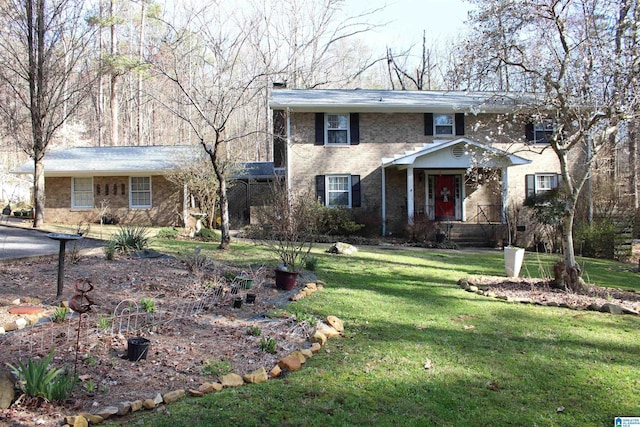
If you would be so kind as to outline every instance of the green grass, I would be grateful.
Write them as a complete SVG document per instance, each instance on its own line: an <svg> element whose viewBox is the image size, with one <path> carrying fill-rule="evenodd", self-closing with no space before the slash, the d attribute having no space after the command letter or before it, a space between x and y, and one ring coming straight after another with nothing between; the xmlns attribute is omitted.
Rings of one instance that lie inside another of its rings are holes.
<svg viewBox="0 0 640 427"><path fill-rule="evenodd" d="M503 260L500 251L458 251L377 249L361 247L356 255L347 257L324 254L322 248L313 249L318 261L317 275L328 284L323 291L287 306L289 313L308 313L319 318L334 314L345 322L346 336L330 340L324 351L307 362L302 370L262 384L227 389L201 398L188 398L169 406L170 416L146 412L126 420L128 425L163 426L302 426L489 426L506 425L529 426L611 426L615 416L640 416L640 319L632 316L616 316L594 312L579 312L558 308L509 304L462 291L456 285L456 280L473 275L504 275ZM587 278L601 286L640 289L640 276L621 264L597 260L581 260ZM269 254L251 244L233 243L229 251L216 251L214 242L209 246L199 243L202 249L221 262L254 265L269 264ZM558 257L526 253L523 275L537 276L540 266L546 272ZM157 250L188 253L194 249L183 242L155 240Z"/></svg>

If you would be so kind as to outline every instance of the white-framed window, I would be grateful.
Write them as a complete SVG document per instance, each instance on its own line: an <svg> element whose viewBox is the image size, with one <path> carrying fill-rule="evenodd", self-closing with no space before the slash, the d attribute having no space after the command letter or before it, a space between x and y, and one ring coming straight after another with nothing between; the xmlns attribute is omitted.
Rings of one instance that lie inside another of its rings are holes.
<svg viewBox="0 0 640 427"><path fill-rule="evenodd" d="M536 192L538 193L543 192L550 191L557 187L557 174L537 174L535 178L536 180Z"/></svg>
<svg viewBox="0 0 640 427"><path fill-rule="evenodd" d="M555 173L537 173L535 174L526 175L525 187L526 197L543 194L559 187L560 185L560 175Z"/></svg>
<svg viewBox="0 0 640 427"><path fill-rule="evenodd" d="M93 184L93 177L83 178L74 177L72 180L72 208L77 209L94 209Z"/></svg>
<svg viewBox="0 0 640 427"><path fill-rule="evenodd" d="M351 175L326 175L326 205L329 207L351 207Z"/></svg>
<svg viewBox="0 0 640 427"><path fill-rule="evenodd" d="M327 145L349 145L350 139L349 118L349 114L325 114L325 140Z"/></svg>
<svg viewBox="0 0 640 427"><path fill-rule="evenodd" d="M130 208L152 208L151 187L151 177L130 177Z"/></svg>
<svg viewBox="0 0 640 427"><path fill-rule="evenodd" d="M454 135L454 114L433 114L434 131L434 135Z"/></svg>

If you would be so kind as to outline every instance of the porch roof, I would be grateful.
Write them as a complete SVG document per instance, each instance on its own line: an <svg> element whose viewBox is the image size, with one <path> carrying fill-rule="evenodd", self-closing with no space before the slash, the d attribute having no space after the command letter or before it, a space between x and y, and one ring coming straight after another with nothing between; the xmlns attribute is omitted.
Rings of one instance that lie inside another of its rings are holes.
<svg viewBox="0 0 640 427"><path fill-rule="evenodd" d="M382 158L382 166L386 168L394 166L401 168L411 166L421 168L436 168L440 169L451 168L467 168L474 165L482 167L504 167L528 164L532 161L516 155L466 138L461 138L453 140L441 140L425 144L412 150L406 151L391 158Z"/></svg>

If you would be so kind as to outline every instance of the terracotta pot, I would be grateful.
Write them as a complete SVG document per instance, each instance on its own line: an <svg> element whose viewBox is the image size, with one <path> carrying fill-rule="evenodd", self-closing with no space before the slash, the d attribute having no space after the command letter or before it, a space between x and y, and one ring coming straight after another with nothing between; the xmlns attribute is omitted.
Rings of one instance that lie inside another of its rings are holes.
<svg viewBox="0 0 640 427"><path fill-rule="evenodd" d="M279 289L288 291L293 289L295 286L297 277L299 273L297 272L281 271L283 270L275 269L275 278L276 288Z"/></svg>

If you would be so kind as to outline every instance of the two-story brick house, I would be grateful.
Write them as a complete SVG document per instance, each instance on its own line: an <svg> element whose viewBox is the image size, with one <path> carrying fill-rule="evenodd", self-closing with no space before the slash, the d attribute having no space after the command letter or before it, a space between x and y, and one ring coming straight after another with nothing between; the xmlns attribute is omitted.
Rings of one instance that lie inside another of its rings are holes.
<svg viewBox="0 0 640 427"><path fill-rule="evenodd" d="M509 206L522 203L527 194L548 190L558 185L559 164L552 151L541 149L548 145L545 139L553 129L549 123L535 123L521 119L522 106L518 100L505 94L457 92L357 90L273 90L270 104L274 119L274 160L276 168L284 168L290 188L315 188L318 199L329 207L342 206L352 209L356 219L383 235L403 235L408 225L420 217L456 224L472 224L504 224Z"/></svg>

